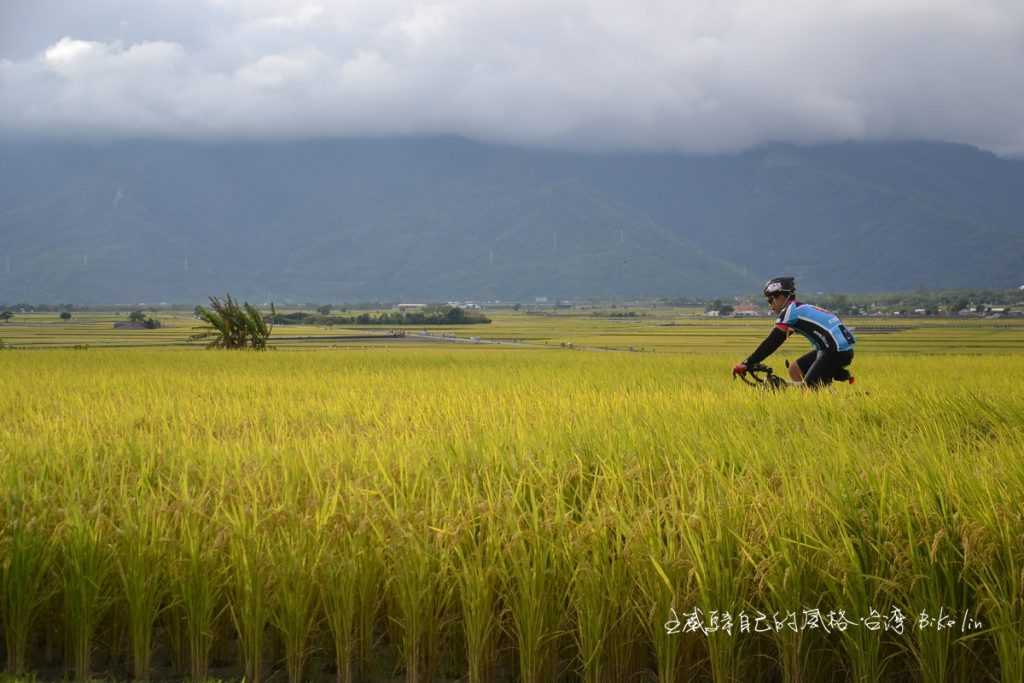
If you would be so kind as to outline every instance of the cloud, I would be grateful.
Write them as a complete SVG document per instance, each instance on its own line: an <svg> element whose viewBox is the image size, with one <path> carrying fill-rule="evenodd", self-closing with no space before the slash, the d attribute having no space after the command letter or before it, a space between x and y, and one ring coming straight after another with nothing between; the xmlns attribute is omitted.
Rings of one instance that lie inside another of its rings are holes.
<svg viewBox="0 0 1024 683"><path fill-rule="evenodd" d="M0 33L0 130L9 135L155 135L187 138L344 136L372 134L453 133L488 140L563 146L711 151L737 149L768 140L803 142L849 139L925 138L964 142L1006 153L1024 153L1024 90L1018 86L1024 67L1024 5L1017 0L796 0L646 1L641 7L614 0L323 0L301 4L287 0L191 0L138 2L99 0L86 11L57 12L50 0L0 10L19 23L19 32Z"/></svg>
<svg viewBox="0 0 1024 683"><path fill-rule="evenodd" d="M66 37L45 51L43 59L46 63L58 69L88 59L93 56L107 51L106 46L100 43L76 40Z"/></svg>
<svg viewBox="0 0 1024 683"><path fill-rule="evenodd" d="M324 13L323 7L315 4L301 5L297 10L260 19L255 23L258 27L270 29L300 30L308 28L313 25Z"/></svg>

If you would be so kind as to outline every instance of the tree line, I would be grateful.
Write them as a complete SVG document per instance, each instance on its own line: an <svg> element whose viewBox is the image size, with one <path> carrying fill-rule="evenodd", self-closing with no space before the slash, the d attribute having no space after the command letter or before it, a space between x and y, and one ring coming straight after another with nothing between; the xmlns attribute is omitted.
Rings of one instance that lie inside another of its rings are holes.
<svg viewBox="0 0 1024 683"><path fill-rule="evenodd" d="M275 324L290 325L316 325L320 326L347 325L445 325L487 324L492 321L481 313L471 312L455 306L435 306L426 308L421 311L384 311L376 313L365 312L357 315L331 315L320 312L314 313L301 311L289 313L280 313L273 316L272 320Z"/></svg>

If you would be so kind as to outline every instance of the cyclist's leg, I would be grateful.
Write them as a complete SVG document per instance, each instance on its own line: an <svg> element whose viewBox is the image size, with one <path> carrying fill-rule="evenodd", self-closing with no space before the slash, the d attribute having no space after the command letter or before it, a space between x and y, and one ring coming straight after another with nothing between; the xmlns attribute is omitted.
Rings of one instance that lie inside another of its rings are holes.
<svg viewBox="0 0 1024 683"><path fill-rule="evenodd" d="M833 376L836 381L849 381L851 377L849 370L849 366L852 362L853 358L853 349L847 351L838 353L836 361L836 367Z"/></svg>
<svg viewBox="0 0 1024 683"><path fill-rule="evenodd" d="M801 382L818 356L816 351L810 351L802 356L793 363L791 363L788 369L790 377L793 382Z"/></svg>
<svg viewBox="0 0 1024 683"><path fill-rule="evenodd" d="M834 373L836 368L835 363L835 355L826 351L816 351L814 360L809 369L804 376L804 382L806 386L813 388L817 388L829 385L833 380Z"/></svg>

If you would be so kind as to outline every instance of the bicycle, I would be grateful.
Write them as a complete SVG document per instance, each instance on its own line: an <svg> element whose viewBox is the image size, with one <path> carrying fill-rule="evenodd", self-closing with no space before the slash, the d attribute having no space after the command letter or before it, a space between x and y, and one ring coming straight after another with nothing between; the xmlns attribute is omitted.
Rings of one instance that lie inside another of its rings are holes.
<svg viewBox="0 0 1024 683"><path fill-rule="evenodd" d="M772 368L761 363L747 367L747 372L743 375L733 374L734 381L737 376L744 382L753 387L774 391L783 390L792 386L803 386L803 384L791 382L775 374ZM855 380L846 368L841 368L835 373L834 381L853 384ZM790 364L787 359L786 365L787 369Z"/></svg>
<svg viewBox="0 0 1024 683"><path fill-rule="evenodd" d="M747 372L741 375L737 374L732 375L734 380L738 377L745 383L754 387L774 391L785 390L791 383L779 376L775 375L772 368L763 364L759 363L747 367Z"/></svg>

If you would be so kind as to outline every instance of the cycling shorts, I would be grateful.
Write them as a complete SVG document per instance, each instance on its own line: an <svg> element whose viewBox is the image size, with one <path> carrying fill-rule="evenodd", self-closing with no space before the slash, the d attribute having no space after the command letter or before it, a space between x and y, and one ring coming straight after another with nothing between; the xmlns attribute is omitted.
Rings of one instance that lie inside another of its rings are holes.
<svg viewBox="0 0 1024 683"><path fill-rule="evenodd" d="M837 373L841 376L849 374L841 372L853 361L853 349L845 351L835 351L819 350L811 351L801 357L796 361L803 375L805 383L810 386L826 386L832 383L837 377Z"/></svg>

